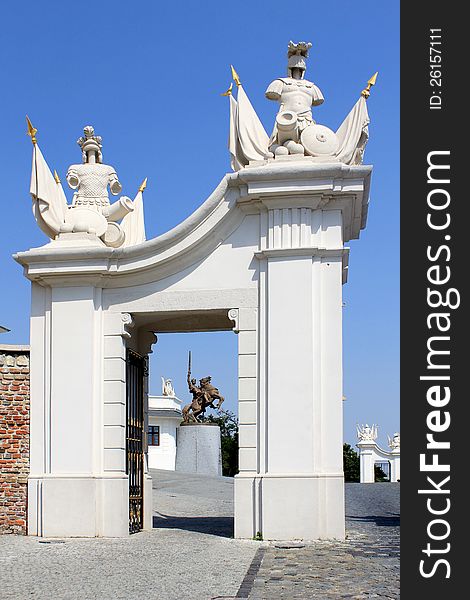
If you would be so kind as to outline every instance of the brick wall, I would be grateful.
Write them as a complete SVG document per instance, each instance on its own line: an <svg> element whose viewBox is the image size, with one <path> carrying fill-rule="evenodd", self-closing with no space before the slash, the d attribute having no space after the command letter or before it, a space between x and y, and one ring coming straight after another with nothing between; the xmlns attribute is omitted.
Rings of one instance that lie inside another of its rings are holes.
<svg viewBox="0 0 470 600"><path fill-rule="evenodd" d="M26 534L27 520L27 479L29 468L29 346L20 346L0 345L0 534L9 533Z"/></svg>

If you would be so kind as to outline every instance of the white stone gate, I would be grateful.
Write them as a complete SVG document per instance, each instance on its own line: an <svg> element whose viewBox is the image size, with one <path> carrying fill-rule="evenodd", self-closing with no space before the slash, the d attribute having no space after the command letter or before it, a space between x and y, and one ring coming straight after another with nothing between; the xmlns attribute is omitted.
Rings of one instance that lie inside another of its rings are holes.
<svg viewBox="0 0 470 600"><path fill-rule="evenodd" d="M346 281L348 264L347 240L357 238L366 221L371 167L319 163L309 157L246 168L225 176L215 191L195 213L171 231L137 246L116 249L102 245L93 234L62 234L48 245L15 255L32 284L31 343L31 473L29 479L29 534L49 536L128 536L128 481L126 473L125 349L147 355L159 332L233 330L238 334L240 474L235 478L235 536L248 539L260 531L265 539L344 538L344 505L342 451L342 284ZM144 528L152 528L151 479L146 475L144 501Z"/></svg>
<svg viewBox="0 0 470 600"><path fill-rule="evenodd" d="M357 428L358 436L359 440L356 446L359 448L360 470L360 483L375 483L375 468L376 464L385 463L389 463L389 468L390 482L395 483L400 481L400 433L395 433L393 438L389 438L390 451L386 451L379 447L376 441L377 437L377 426L373 424L370 428L368 424Z"/></svg>

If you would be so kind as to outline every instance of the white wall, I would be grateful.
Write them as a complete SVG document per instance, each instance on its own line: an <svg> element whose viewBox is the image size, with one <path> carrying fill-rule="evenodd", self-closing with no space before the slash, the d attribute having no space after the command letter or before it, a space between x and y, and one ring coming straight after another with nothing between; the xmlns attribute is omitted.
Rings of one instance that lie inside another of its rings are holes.
<svg viewBox="0 0 470 600"><path fill-rule="evenodd" d="M148 446L148 467L151 469L175 470L176 452L176 443L177 429L181 420L182 419L172 418L156 417L149 414L149 426L157 424L160 428L160 446Z"/></svg>

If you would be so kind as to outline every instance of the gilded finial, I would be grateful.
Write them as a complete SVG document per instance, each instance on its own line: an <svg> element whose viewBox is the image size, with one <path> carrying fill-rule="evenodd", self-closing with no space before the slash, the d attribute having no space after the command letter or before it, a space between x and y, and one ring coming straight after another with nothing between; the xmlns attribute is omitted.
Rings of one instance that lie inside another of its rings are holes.
<svg viewBox="0 0 470 600"><path fill-rule="evenodd" d="M233 82L232 84L231 82L230 86L227 91L221 94L221 96L228 96L232 95Z"/></svg>
<svg viewBox="0 0 470 600"><path fill-rule="evenodd" d="M28 129L27 133L31 138L33 145L36 145L37 141L36 137L37 130L32 124L28 116L26 116L27 125Z"/></svg>
<svg viewBox="0 0 470 600"><path fill-rule="evenodd" d="M234 65L230 65L231 67L232 77L238 88L241 84L241 83L238 75L233 66Z"/></svg>
<svg viewBox="0 0 470 600"><path fill-rule="evenodd" d="M361 94L366 100L370 95L370 91L372 86L375 85L377 79L378 73L377 71L372 77L368 80L366 88L362 90Z"/></svg>
<svg viewBox="0 0 470 600"><path fill-rule="evenodd" d="M61 181L58 174L56 170L54 168L54 178L57 184L60 184L61 182Z"/></svg>
<svg viewBox="0 0 470 600"><path fill-rule="evenodd" d="M143 192L147 186L147 182L148 178L146 177L140 186L138 190L138 192L144 193Z"/></svg>

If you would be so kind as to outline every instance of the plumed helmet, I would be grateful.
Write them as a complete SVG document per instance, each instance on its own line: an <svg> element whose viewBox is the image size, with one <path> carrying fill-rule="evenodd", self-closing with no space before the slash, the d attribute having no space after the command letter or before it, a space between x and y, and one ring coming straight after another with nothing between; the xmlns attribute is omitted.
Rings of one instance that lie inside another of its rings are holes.
<svg viewBox="0 0 470 600"><path fill-rule="evenodd" d="M86 162L86 154L88 151L92 151L96 152L98 162L102 162L102 140L101 136L95 136L93 126L89 125L84 127L84 135L77 140L77 144L81 147L82 150L83 162Z"/></svg>
<svg viewBox="0 0 470 600"><path fill-rule="evenodd" d="M305 71L306 69L306 63L304 57L301 55L297 55L297 54L289 57L288 62L288 69L291 69L296 67L301 69Z"/></svg>
<svg viewBox="0 0 470 600"><path fill-rule="evenodd" d="M308 56L308 52L312 45L310 42L303 42L295 43L290 41L288 45L288 50L287 54L288 58L288 74L291 75L293 68L298 68L305 72L306 69L306 60L305 60Z"/></svg>

